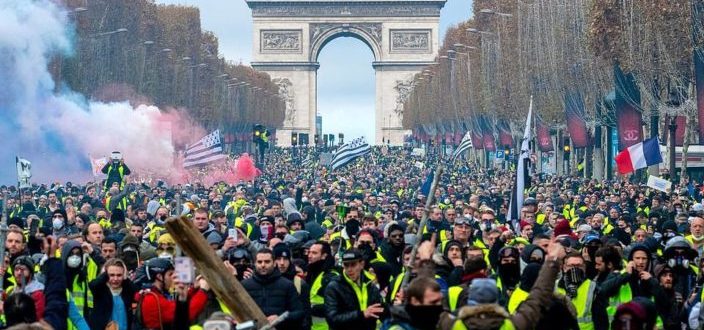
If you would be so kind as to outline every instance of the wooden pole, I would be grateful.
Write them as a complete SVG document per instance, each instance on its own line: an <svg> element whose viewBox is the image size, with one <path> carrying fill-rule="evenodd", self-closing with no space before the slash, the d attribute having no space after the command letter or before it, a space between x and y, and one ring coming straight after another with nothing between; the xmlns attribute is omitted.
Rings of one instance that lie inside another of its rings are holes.
<svg viewBox="0 0 704 330"><path fill-rule="evenodd" d="M434 174L433 180L428 194L424 211L419 227L416 233L416 242L413 246L410 258L409 265L407 266L408 270L408 275L403 277L401 287L404 288L409 283L412 268L415 266L415 262L417 251L422 239L424 229L428 220L430 211L430 207L442 173L443 169L442 163L439 163Z"/></svg>
<svg viewBox="0 0 704 330"><path fill-rule="evenodd" d="M266 326L268 322L264 314L233 274L226 269L223 261L218 258L203 236L191 221L184 217L177 218L173 217L166 220L166 228L186 255L192 259L200 273L205 279L212 290L229 309L238 323L255 320L258 327Z"/></svg>

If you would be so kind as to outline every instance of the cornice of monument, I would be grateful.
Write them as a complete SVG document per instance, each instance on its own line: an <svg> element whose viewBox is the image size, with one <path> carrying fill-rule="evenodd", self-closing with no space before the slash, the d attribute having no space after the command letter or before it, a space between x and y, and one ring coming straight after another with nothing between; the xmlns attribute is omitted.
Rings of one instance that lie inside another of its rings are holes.
<svg viewBox="0 0 704 330"><path fill-rule="evenodd" d="M445 4L447 0L378 0L374 1L366 0L332 1L328 0L245 0L252 12L252 17L386 17L390 16L399 17L440 17L440 11Z"/></svg>

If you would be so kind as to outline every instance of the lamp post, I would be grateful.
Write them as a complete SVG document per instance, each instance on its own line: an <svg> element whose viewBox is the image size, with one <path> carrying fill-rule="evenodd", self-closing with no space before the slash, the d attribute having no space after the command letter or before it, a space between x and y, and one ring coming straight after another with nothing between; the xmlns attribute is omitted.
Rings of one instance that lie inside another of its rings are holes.
<svg viewBox="0 0 704 330"><path fill-rule="evenodd" d="M480 10L479 13L483 14L496 15L502 17L512 17L513 15L508 13L504 13L493 11L495 10L485 8Z"/></svg>
<svg viewBox="0 0 704 330"><path fill-rule="evenodd" d="M669 169L670 181L674 182L676 174L676 170L675 168L676 164L676 160L675 156L676 152L676 131L677 127L676 120L676 116L670 116L670 121L668 126L669 132Z"/></svg>

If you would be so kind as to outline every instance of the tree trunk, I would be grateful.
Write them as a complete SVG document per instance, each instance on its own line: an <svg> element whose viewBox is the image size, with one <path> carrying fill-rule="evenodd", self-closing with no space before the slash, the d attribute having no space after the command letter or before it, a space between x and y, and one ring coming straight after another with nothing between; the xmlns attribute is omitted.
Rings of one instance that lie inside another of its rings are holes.
<svg viewBox="0 0 704 330"><path fill-rule="evenodd" d="M690 116L685 116L685 128L683 145L682 154L681 168L680 177L680 184L684 184L687 179L687 161L688 149L690 142L691 134L693 130L693 125L695 121L690 119Z"/></svg>

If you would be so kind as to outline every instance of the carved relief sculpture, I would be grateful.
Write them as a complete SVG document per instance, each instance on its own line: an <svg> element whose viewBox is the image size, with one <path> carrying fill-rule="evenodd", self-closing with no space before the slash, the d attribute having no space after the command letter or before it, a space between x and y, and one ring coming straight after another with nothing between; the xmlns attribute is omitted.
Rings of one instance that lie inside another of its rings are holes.
<svg viewBox="0 0 704 330"><path fill-rule="evenodd" d="M301 51L301 30L288 31L262 30L261 33L261 50L264 52L284 52Z"/></svg>
<svg viewBox="0 0 704 330"><path fill-rule="evenodd" d="M279 95L284 99L285 105L285 117L283 125L285 127L293 127L295 116L296 111L294 107L294 93L291 81L287 78L275 78L271 81L279 86Z"/></svg>
<svg viewBox="0 0 704 330"><path fill-rule="evenodd" d="M391 38L391 52L401 52L426 52L430 51L430 41L430 30L390 30Z"/></svg>
<svg viewBox="0 0 704 330"><path fill-rule="evenodd" d="M412 80L407 80L405 81L401 80L397 80L394 88L397 92L396 105L394 109L394 113L398 116L399 120L402 119L403 111L403 105L409 96L411 91L413 88L413 84Z"/></svg>

